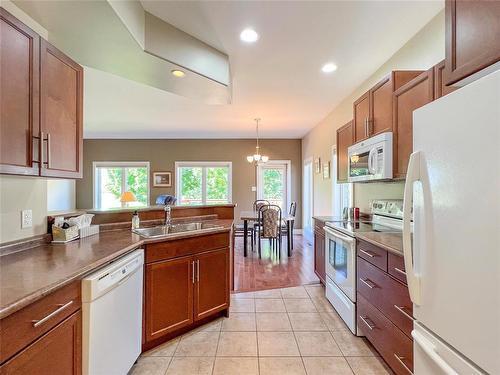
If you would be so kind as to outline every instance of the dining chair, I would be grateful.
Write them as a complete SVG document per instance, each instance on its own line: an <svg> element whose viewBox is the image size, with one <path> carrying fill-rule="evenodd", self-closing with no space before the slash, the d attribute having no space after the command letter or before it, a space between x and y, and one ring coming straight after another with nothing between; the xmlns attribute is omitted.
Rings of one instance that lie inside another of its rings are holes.
<svg viewBox="0 0 500 375"><path fill-rule="evenodd" d="M270 205L270 201L262 199L258 199L254 201L253 206L253 211L258 213L261 207ZM255 243L256 238L257 232L261 229L261 225L259 219L258 218L252 225L253 231L253 239Z"/></svg>
<svg viewBox="0 0 500 375"><path fill-rule="evenodd" d="M288 212L288 216L293 217L293 218L290 222L290 228L291 246L293 250L293 238L294 220L295 222L294 217L296 216L297 202L293 201L290 205ZM285 219L282 223L281 228L282 234L284 234L288 235L287 221L286 223Z"/></svg>
<svg viewBox="0 0 500 375"><path fill-rule="evenodd" d="M258 219L262 229L259 231L258 244L258 249L259 257L260 259L262 254L261 247L262 247L261 240L265 238L269 239L270 249L271 251L276 250L279 258L281 258L281 231L280 227L282 220L282 213L281 208L277 205L268 204L270 205L263 205L258 212Z"/></svg>

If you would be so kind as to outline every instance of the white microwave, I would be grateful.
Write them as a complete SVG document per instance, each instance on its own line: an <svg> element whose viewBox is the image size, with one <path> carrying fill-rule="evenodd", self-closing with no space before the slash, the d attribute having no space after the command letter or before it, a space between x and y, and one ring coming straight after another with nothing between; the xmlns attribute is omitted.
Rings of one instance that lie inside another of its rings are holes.
<svg viewBox="0 0 500 375"><path fill-rule="evenodd" d="M375 136L353 145L348 148L348 181L353 182L392 179L393 175L393 135L389 131Z"/></svg>

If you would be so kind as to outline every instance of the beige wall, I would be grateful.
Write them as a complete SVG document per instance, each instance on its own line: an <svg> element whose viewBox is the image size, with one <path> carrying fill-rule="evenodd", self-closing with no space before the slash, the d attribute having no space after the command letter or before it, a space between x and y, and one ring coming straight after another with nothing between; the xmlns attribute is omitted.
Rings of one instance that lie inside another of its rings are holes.
<svg viewBox="0 0 500 375"><path fill-rule="evenodd" d="M444 39L445 35L444 26L444 9L425 26L369 78L365 81L336 107L302 139L302 160L312 157L319 157L324 161L331 160L331 147L336 144L336 130L352 119L353 113L352 103L382 78L392 70L402 70L427 69L444 59L445 48ZM378 198L403 198L403 182L397 183L375 183L355 184L355 206L360 207L362 211L368 211L370 200ZM326 215L331 214L332 202L332 185L331 180L324 180L321 174L314 174L314 215Z"/></svg>
<svg viewBox="0 0 500 375"><path fill-rule="evenodd" d="M254 167L246 161L246 155L251 154L255 151L255 140L251 139L237 140L223 140L205 139L187 140L183 139L173 140L84 140L84 178L76 183L77 208L91 208L93 204L92 161L150 161L151 172L158 171L172 171L175 180L174 161L232 161L232 194L233 202L238 204L236 211L251 209L255 196L250 188L256 184ZM261 140L261 149L263 154L267 154L272 160L291 160L291 199L298 202L298 206L296 227L301 228L301 139L294 140ZM172 188L157 188L151 187L151 202L153 203L158 195L164 193L174 194L175 182Z"/></svg>

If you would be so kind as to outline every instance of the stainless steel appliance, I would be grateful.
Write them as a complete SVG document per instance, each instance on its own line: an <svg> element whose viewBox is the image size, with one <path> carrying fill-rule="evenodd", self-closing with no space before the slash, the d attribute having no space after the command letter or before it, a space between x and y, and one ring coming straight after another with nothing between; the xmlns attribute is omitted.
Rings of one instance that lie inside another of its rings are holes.
<svg viewBox="0 0 500 375"><path fill-rule="evenodd" d="M392 133L388 132L377 135L366 140L355 144L348 148L348 181L353 182L391 179L393 167L392 162L393 138Z"/></svg>
<svg viewBox="0 0 500 375"><path fill-rule="evenodd" d="M356 320L356 243L355 232L400 232L402 228L402 212L403 202L399 200L377 200L372 203L373 218L371 222L363 221L350 221L328 222L324 228L325 232L326 278L326 297L330 302L353 333L357 335Z"/></svg>

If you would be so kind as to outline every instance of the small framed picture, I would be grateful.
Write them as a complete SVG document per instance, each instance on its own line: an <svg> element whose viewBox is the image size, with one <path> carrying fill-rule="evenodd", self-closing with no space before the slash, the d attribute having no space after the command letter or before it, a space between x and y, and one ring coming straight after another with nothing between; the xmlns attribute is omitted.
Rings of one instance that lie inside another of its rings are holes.
<svg viewBox="0 0 500 375"><path fill-rule="evenodd" d="M153 172L153 186L156 187L171 187L172 185L172 172Z"/></svg>
<svg viewBox="0 0 500 375"><path fill-rule="evenodd" d="M321 161L319 157L314 160L315 173L319 174L320 172L321 174Z"/></svg>
<svg viewBox="0 0 500 375"><path fill-rule="evenodd" d="M323 163L323 178L325 179L329 179L330 177L330 161Z"/></svg>

